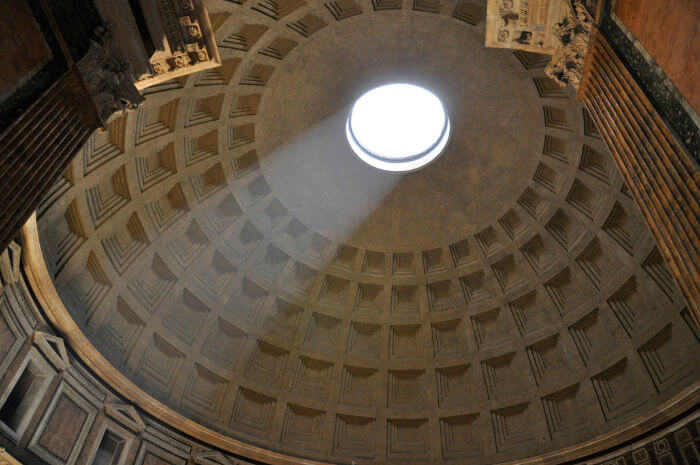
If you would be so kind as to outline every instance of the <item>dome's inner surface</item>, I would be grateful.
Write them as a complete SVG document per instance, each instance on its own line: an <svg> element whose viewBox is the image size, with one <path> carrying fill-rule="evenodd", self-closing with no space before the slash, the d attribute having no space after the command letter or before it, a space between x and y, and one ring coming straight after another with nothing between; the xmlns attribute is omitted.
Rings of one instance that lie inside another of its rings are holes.
<svg viewBox="0 0 700 465"><path fill-rule="evenodd" d="M43 249L62 301L94 345L141 389L192 420L242 441L294 456L335 463L493 463L534 456L576 445L646 414L695 381L697 350L681 298L597 131L580 102L543 75L548 58L483 47L484 24L463 2L435 7L432 2L340 1L331 4L290 2L276 20L247 4L210 1L223 67L149 88L143 107L112 122L107 132L93 135L40 211L39 226ZM365 91L389 82L409 82L435 91L445 105L453 130L447 150L433 164L411 174L382 173L365 165L352 154L344 135L350 105Z"/></svg>
<svg viewBox="0 0 700 465"><path fill-rule="evenodd" d="M341 22L318 32L304 47L290 54L267 90L259 111L258 143L263 171L279 198L305 224L334 240L386 251L408 251L430 248L463 239L503 214L523 191L537 165L536 153L541 152L544 134L539 97L529 74L511 53L481 47L479 31L452 19L403 10L358 16L354 22ZM443 99L452 122L452 140L437 162L415 175L388 174L369 169L353 157L343 136L349 107L367 90L393 81L407 81L432 90ZM416 46L416 37L427 30L444 30L444 39ZM342 41L332 40L338 28ZM308 196L309 191L324 193L318 196Z"/></svg>

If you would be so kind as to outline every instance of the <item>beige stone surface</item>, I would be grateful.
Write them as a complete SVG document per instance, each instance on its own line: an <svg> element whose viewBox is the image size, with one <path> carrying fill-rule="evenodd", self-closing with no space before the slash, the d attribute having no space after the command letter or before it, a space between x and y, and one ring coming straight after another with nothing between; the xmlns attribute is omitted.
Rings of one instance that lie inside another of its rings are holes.
<svg viewBox="0 0 700 465"><path fill-rule="evenodd" d="M570 6L570 0L488 0L487 9L485 43L487 47L494 47L512 49L541 53L553 54L559 45L559 41L554 32L554 27L564 19Z"/></svg>
<svg viewBox="0 0 700 465"><path fill-rule="evenodd" d="M118 369L151 396L195 422L246 443L298 457L334 463L496 463L544 454L585 442L646 415L697 381L698 345L681 298L593 123L581 105L543 74L548 57L483 47L485 4L440 2L342 1L327 3L279 2L209 2L223 67L149 87L144 107L113 122L106 133L94 135L39 210L39 230L48 268L65 307L92 343ZM358 93L387 79L412 79L432 88L444 98L454 124L454 139L444 155L427 169L405 176L377 173L360 164L344 144L343 116Z"/></svg>

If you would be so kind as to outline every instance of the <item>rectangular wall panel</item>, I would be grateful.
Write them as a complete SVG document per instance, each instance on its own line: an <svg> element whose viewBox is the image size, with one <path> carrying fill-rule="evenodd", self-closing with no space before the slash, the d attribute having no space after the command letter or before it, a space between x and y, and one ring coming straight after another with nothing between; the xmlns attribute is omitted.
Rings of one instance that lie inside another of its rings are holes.
<svg viewBox="0 0 700 465"><path fill-rule="evenodd" d="M84 444L85 440L97 414L97 408L93 405L66 382L62 382L56 391L29 444L28 449L52 465L71 465L75 463Z"/></svg>

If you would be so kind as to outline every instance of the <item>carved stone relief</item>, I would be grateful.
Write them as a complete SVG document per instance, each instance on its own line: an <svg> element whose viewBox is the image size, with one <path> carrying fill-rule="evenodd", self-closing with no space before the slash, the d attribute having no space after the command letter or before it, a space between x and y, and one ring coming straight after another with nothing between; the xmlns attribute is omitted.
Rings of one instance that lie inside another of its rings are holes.
<svg viewBox="0 0 700 465"><path fill-rule="evenodd" d="M488 47L506 48L552 55L552 60L545 70L547 75L563 87L569 84L576 88L580 82L592 23L591 8L592 0L489 0L487 10L487 22L485 44Z"/></svg>
<svg viewBox="0 0 700 465"><path fill-rule="evenodd" d="M558 41L553 29L553 26L565 18L567 10L566 0L489 0L487 7L486 36L485 46L489 47L506 48L541 53L553 54L557 47Z"/></svg>
<svg viewBox="0 0 700 465"><path fill-rule="evenodd" d="M153 70L153 75L141 77L136 85L140 89L171 78L219 66L220 62L211 27L206 10L197 0L159 0L157 4L158 16L161 19L167 42L167 50L157 50L149 60Z"/></svg>
<svg viewBox="0 0 700 465"><path fill-rule="evenodd" d="M107 121L112 114L129 110L136 108L143 99L134 85L134 79L131 73L130 65L123 60L115 48L110 31L100 26L95 32L96 39L91 41L90 47L87 53L77 64L85 85L92 98L103 124Z"/></svg>
<svg viewBox="0 0 700 465"><path fill-rule="evenodd" d="M570 9L562 22L555 24L554 33L560 44L557 48L550 63L545 69L545 73L563 87L569 84L577 88L581 81L583 70L592 24L592 20L584 3L579 0L573 0L573 10Z"/></svg>

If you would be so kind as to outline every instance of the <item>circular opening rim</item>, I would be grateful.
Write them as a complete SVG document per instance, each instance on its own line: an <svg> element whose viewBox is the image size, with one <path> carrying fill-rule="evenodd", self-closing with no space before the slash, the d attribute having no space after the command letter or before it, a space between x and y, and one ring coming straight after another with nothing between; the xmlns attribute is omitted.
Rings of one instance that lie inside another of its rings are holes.
<svg viewBox="0 0 700 465"><path fill-rule="evenodd" d="M355 100L347 116L345 126L346 138L355 156L371 167L381 171L392 172L412 172L424 168L436 160L439 156L443 154L451 138L451 121L442 101L435 93L422 86L405 82L394 82L375 87L365 92ZM427 149L414 154L399 157L395 156L385 156L373 152L365 148L355 135L351 122L354 111L359 101L368 94L382 88L397 85L414 87L429 94L439 103L444 121L439 135Z"/></svg>

